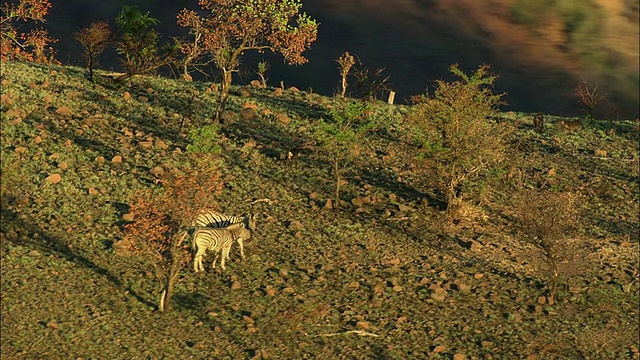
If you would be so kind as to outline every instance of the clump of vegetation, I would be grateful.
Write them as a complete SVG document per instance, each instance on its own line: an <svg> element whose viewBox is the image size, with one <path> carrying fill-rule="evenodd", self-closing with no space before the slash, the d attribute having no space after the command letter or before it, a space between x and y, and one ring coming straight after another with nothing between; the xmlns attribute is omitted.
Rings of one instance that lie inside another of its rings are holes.
<svg viewBox="0 0 640 360"><path fill-rule="evenodd" d="M299 0L267 0L246 2L203 0L198 3L202 9L208 13L203 19L196 11L184 9L178 14L178 25L188 28L193 38L186 51L195 59L203 55L211 56L222 75L221 91L216 113L216 120L220 121L225 108L232 80L232 74L239 71L241 56L248 51L261 51L268 50L282 54L287 62L296 65L303 64L308 60L301 54L317 39L317 22L300 11L302 4ZM290 25L294 18L297 26Z"/></svg>
<svg viewBox="0 0 640 360"><path fill-rule="evenodd" d="M358 101L350 101L330 110L331 119L320 121L318 125L319 129L319 136L329 154L329 158L333 168L335 188L334 208L339 208L341 186L343 177L346 170L352 162L354 158L358 156L360 147L364 136L369 130L373 129L374 123L368 119L367 115L370 105L364 102Z"/></svg>
<svg viewBox="0 0 640 360"><path fill-rule="evenodd" d="M409 121L413 124L421 149L422 170L431 175L433 179L437 179L436 185L446 200L447 210L451 213L459 201L464 183L469 181L472 177L481 175L503 160L508 147L507 136L514 128L507 122L496 123L487 119L501 103L501 94L493 94L491 88L497 76L489 74L489 66L482 66L469 77L456 65L452 65L450 71L462 79L454 82L437 81L437 88L433 96L425 95L414 107L409 115Z"/></svg>
<svg viewBox="0 0 640 360"><path fill-rule="evenodd" d="M100 22L93 23L88 27L82 29L74 35L76 40L78 40L84 49L87 66L89 73L90 81L94 82L94 68L97 62L97 57L109 46L111 39L111 31L108 23L102 21Z"/></svg>
<svg viewBox="0 0 640 360"><path fill-rule="evenodd" d="M158 20L150 16L149 12L143 14L137 7L123 6L120 14L116 17L115 22L119 32L117 42L117 52L124 57L122 62L128 76L147 74L155 74L162 67L171 63L174 54L177 50L176 46L167 45L160 49L158 47L159 34L152 27L158 24Z"/></svg>
<svg viewBox="0 0 640 360"><path fill-rule="evenodd" d="M187 148L189 152L212 154L219 154L222 149L220 145L220 126L217 124L209 124L193 130L189 133L192 143Z"/></svg>
<svg viewBox="0 0 640 360"><path fill-rule="evenodd" d="M45 18L51 7L51 3L47 0L20 0L17 5L4 1L0 6L1 15L0 18L0 32L1 36L0 40L0 60L4 62L10 60L47 63L58 63L54 58L54 52L51 44L57 42L57 39L51 38L46 30L37 28L25 33L19 31L18 22L25 22L42 23L47 22Z"/></svg>
<svg viewBox="0 0 640 360"><path fill-rule="evenodd" d="M267 83L266 72L270 69L271 65L266 61L260 61L257 66L256 74L257 74L260 80L260 83L263 89L267 87Z"/></svg>
<svg viewBox="0 0 640 360"><path fill-rule="evenodd" d="M339 65L339 69L341 78L341 88L340 97L343 98L345 97L348 83L347 82L347 78L350 72L353 65L355 65L355 57L348 52L344 52L336 61Z"/></svg>
<svg viewBox="0 0 640 360"><path fill-rule="evenodd" d="M547 266L548 278L549 304L555 302L558 285L559 271L559 263L570 256L566 242L575 230L578 222L577 209L577 196L569 192L558 193L550 191L523 190L515 196L515 217L520 230L520 236L524 242L533 246L540 251L541 258Z"/></svg>
<svg viewBox="0 0 640 360"><path fill-rule="evenodd" d="M123 241L131 251L147 260L154 267L156 279L162 284L163 288L159 303L159 310L164 312L170 310L170 300L180 271L189 260L189 246L182 243L188 234L188 229L200 209L211 207L222 188L220 174L216 168L216 159L204 154L196 154L192 159L192 167L185 170L172 169L162 181L162 188L157 190L147 189L136 193L131 200L130 214L134 217L134 221L125 225L126 235Z"/></svg>

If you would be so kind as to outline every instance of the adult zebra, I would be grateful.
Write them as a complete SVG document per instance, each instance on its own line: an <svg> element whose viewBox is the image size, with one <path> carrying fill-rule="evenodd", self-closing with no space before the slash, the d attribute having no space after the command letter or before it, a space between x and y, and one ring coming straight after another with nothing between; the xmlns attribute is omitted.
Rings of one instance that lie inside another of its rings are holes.
<svg viewBox="0 0 640 360"><path fill-rule="evenodd" d="M214 251L213 269L215 267L219 253L222 253L221 268L225 270L225 262L228 258L232 243L236 241L242 244L242 240L248 240L251 236L251 232L240 223L236 223L224 228L198 228L194 231L193 236L192 248L195 254L194 259L194 272L204 271L204 267L202 263L202 259L207 250Z"/></svg>

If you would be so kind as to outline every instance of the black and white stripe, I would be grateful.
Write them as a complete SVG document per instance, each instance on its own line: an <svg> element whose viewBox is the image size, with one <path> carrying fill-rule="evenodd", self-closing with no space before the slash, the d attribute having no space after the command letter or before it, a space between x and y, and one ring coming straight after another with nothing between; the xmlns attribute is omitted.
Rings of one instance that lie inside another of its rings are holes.
<svg viewBox="0 0 640 360"><path fill-rule="evenodd" d="M221 267L224 271L225 267L225 262L229 257L229 253L234 240L240 244L251 237L251 232L245 228L243 224L234 224L226 228L196 228L193 234L192 247L194 254L194 272L204 271L202 260L207 250L214 252L213 269L215 267L219 253L222 253Z"/></svg>

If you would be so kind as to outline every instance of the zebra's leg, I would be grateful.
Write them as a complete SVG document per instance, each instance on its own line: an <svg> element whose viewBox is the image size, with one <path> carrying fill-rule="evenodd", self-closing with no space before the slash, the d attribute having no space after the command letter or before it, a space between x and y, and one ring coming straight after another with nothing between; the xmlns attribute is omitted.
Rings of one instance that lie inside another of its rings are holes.
<svg viewBox="0 0 640 360"><path fill-rule="evenodd" d="M221 269L225 270L225 259L228 259L229 257L230 250L231 246L230 245L231 243L229 243L229 246L225 247L222 251Z"/></svg>
<svg viewBox="0 0 640 360"><path fill-rule="evenodd" d="M242 259L246 259L245 257L243 244L243 240L242 238L238 238L237 241L239 245Z"/></svg>
<svg viewBox="0 0 640 360"><path fill-rule="evenodd" d="M216 251L214 254L214 259L212 265L213 268L215 269L217 261L219 254L220 253Z"/></svg>

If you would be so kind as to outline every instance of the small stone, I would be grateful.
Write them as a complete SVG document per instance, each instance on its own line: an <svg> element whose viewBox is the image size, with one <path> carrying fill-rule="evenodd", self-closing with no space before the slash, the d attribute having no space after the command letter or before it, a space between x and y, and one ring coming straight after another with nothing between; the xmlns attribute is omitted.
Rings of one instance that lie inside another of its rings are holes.
<svg viewBox="0 0 640 360"><path fill-rule="evenodd" d="M475 279L480 279L484 277L484 274L482 273L476 273L474 276Z"/></svg>
<svg viewBox="0 0 640 360"><path fill-rule="evenodd" d="M29 255L33 257L38 257L42 255L36 250L31 250L29 253Z"/></svg>
<svg viewBox="0 0 640 360"><path fill-rule="evenodd" d="M241 86L238 91L240 95L240 96L245 97L249 97L252 95L251 90L250 88L246 86Z"/></svg>
<svg viewBox="0 0 640 360"><path fill-rule="evenodd" d="M58 168L61 170L65 170L69 167L67 162L63 161L58 164Z"/></svg>
<svg viewBox="0 0 640 360"><path fill-rule="evenodd" d="M284 125L288 125L291 121L290 117L283 113L280 113L276 115L275 120L276 122Z"/></svg>
<svg viewBox="0 0 640 360"><path fill-rule="evenodd" d="M327 199L327 200L324 206L325 209L333 209L334 207L332 199Z"/></svg>
<svg viewBox="0 0 640 360"><path fill-rule="evenodd" d="M102 156L97 156L95 159L96 162L100 164L101 164L105 162L105 158Z"/></svg>
<svg viewBox="0 0 640 360"><path fill-rule="evenodd" d="M399 285L397 285L393 287L393 291L397 292L401 292L403 291L403 287Z"/></svg>
<svg viewBox="0 0 640 360"><path fill-rule="evenodd" d="M97 195L98 193L98 191L94 188L90 187L88 190L88 194L91 195ZM123 217L124 219L124 216Z"/></svg>
<svg viewBox="0 0 640 360"><path fill-rule="evenodd" d="M46 327L52 330L59 330L59 326L56 322L52 321L46 323Z"/></svg>
<svg viewBox="0 0 640 360"><path fill-rule="evenodd" d="M68 107L62 106L58 108L57 108L55 112L57 114L63 116L70 117L74 114L73 113Z"/></svg>
<svg viewBox="0 0 640 360"><path fill-rule="evenodd" d="M111 160L112 163L122 163L122 157L119 155L115 155L117 156L114 156Z"/></svg>
<svg viewBox="0 0 640 360"><path fill-rule="evenodd" d="M123 97L125 101L129 101L131 99L131 95L130 93L125 91L123 95Z"/></svg>
<svg viewBox="0 0 640 360"><path fill-rule="evenodd" d="M310 199L316 199L318 198L318 194L315 192L313 192L309 195Z"/></svg>
<svg viewBox="0 0 640 360"><path fill-rule="evenodd" d="M274 296L276 292L275 292L274 288L270 285L267 285L265 288L265 292L267 296L272 297Z"/></svg>
<svg viewBox="0 0 640 360"><path fill-rule="evenodd" d="M34 141L36 144L40 144L42 142L42 138L40 136L36 136L34 140Z"/></svg>
<svg viewBox="0 0 640 360"><path fill-rule="evenodd" d="M358 321L356 324L356 328L359 329L365 330L369 330L371 327L370 323L366 321Z"/></svg>
<svg viewBox="0 0 640 360"><path fill-rule="evenodd" d="M138 100L141 102L146 102L144 103L148 102L148 98L144 96L138 96Z"/></svg>
<svg viewBox="0 0 640 360"><path fill-rule="evenodd" d="M471 289L471 286L468 285L463 283L459 283L461 284L456 285L458 291L464 294L466 294L470 293Z"/></svg>
<svg viewBox="0 0 640 360"><path fill-rule="evenodd" d="M147 94L151 94L155 92L156 91L152 88L147 88L146 91Z"/></svg>
<svg viewBox="0 0 640 360"><path fill-rule="evenodd" d="M259 89L262 88L262 84L259 80L253 79L255 80L250 81L250 85L251 87Z"/></svg>
<svg viewBox="0 0 640 360"><path fill-rule="evenodd" d="M251 108L243 108L240 112L241 117L246 121L250 121L254 120L257 116L255 110Z"/></svg>
<svg viewBox="0 0 640 360"><path fill-rule="evenodd" d="M45 180L46 182L50 184L56 184L60 182L61 180L61 175L57 173L49 175Z"/></svg>
<svg viewBox="0 0 640 360"><path fill-rule="evenodd" d="M549 170L548 173L549 176L553 176L556 175L556 170L553 168Z"/></svg>
<svg viewBox="0 0 640 360"><path fill-rule="evenodd" d="M364 203L361 197L354 197L356 198L352 198L351 202L354 206L359 207L361 207L363 204Z"/></svg>
<svg viewBox="0 0 640 360"><path fill-rule="evenodd" d="M540 304L545 304L546 302L546 297L544 296L540 296L539 298L538 296L537 303Z"/></svg>
<svg viewBox="0 0 640 360"><path fill-rule="evenodd" d="M164 169L161 167L159 166L153 167L150 171L151 174L157 177L162 177L164 174Z"/></svg>
<svg viewBox="0 0 640 360"><path fill-rule="evenodd" d="M435 299L433 300L443 301L445 298L447 294L447 291L444 289L440 287L436 287L438 288L435 288L433 293L431 294L431 298Z"/></svg>
<svg viewBox="0 0 640 360"><path fill-rule="evenodd" d="M158 138L155 142L155 147L158 149L164 150L168 149L169 146L163 141L159 139Z"/></svg>
<svg viewBox="0 0 640 360"><path fill-rule="evenodd" d="M27 149L26 147L16 147L15 150L14 150L16 154L21 155L22 155L26 153Z"/></svg>
<svg viewBox="0 0 640 360"><path fill-rule="evenodd" d="M133 221L135 217L136 216L132 213L128 213L123 215L123 220L129 222Z"/></svg>
<svg viewBox="0 0 640 360"><path fill-rule="evenodd" d="M599 149L595 149L594 151L594 155L600 157L606 157L608 153L607 152L606 150Z"/></svg>
<svg viewBox="0 0 640 360"><path fill-rule="evenodd" d="M232 283L231 288L233 290L238 290L242 288L242 286L240 282L238 281L236 281Z"/></svg>
<svg viewBox="0 0 640 360"><path fill-rule="evenodd" d="M435 353L440 353L445 351L446 349L446 347L442 345L439 345L437 346L433 349L434 354Z"/></svg>
<svg viewBox="0 0 640 360"><path fill-rule="evenodd" d="M465 355L460 353L457 353L453 355L453 360L463 360L465 359Z"/></svg>

